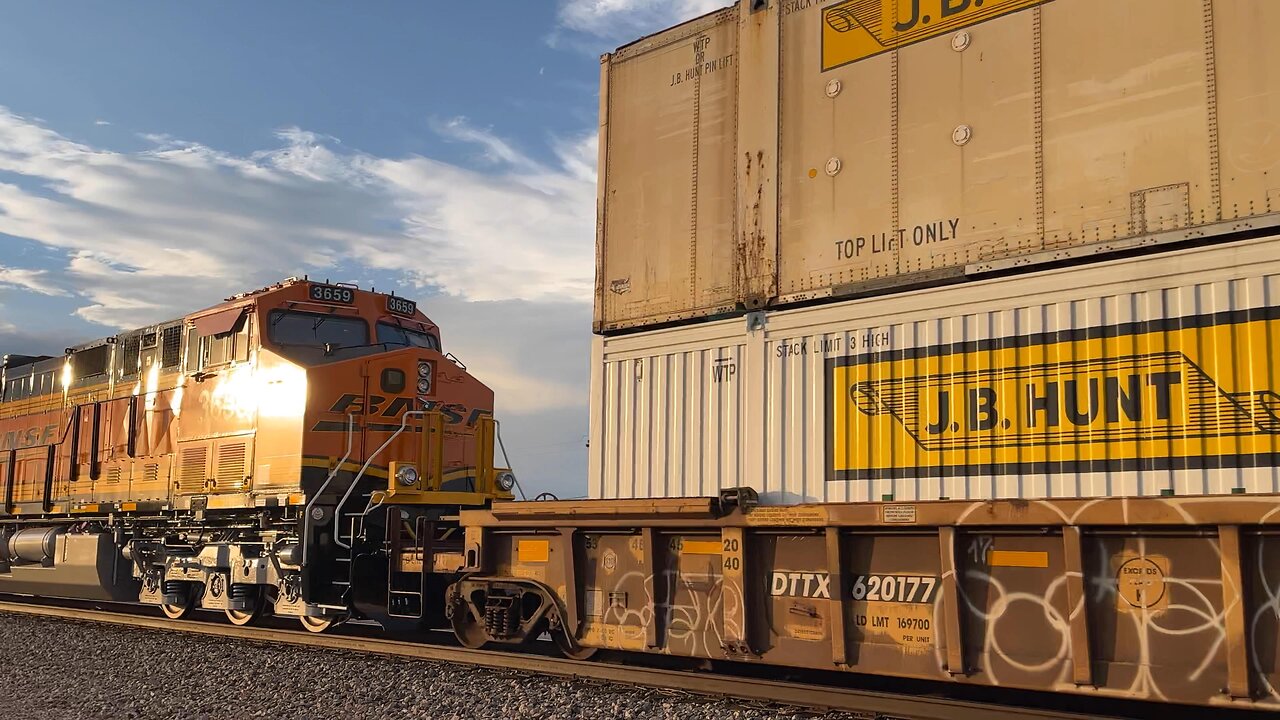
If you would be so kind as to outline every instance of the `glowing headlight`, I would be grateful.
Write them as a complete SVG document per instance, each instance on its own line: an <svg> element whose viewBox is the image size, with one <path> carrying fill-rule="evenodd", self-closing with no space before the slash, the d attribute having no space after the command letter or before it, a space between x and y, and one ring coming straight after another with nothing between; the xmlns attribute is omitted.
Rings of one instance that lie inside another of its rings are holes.
<svg viewBox="0 0 1280 720"><path fill-rule="evenodd" d="M396 480L400 485L408 487L416 485L419 480L419 473L414 467L406 466L399 469L396 474Z"/></svg>
<svg viewBox="0 0 1280 720"><path fill-rule="evenodd" d="M514 474L508 471L499 473L495 479L495 483L499 490L505 492L509 492L513 490L516 484L516 478Z"/></svg>
<svg viewBox="0 0 1280 720"><path fill-rule="evenodd" d="M418 395L427 395L431 393L432 387L432 382L428 379L420 379L417 383Z"/></svg>

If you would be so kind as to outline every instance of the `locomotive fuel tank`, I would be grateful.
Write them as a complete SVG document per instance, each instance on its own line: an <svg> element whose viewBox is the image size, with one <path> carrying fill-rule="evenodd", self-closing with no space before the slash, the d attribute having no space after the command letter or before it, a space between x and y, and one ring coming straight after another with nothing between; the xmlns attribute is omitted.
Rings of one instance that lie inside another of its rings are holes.
<svg viewBox="0 0 1280 720"><path fill-rule="evenodd" d="M122 601L137 599L139 585L130 575L129 565L121 555L111 532L69 532L66 527L23 528L9 536L3 544L5 561L0 567L0 592L14 594L51 596L91 600Z"/></svg>

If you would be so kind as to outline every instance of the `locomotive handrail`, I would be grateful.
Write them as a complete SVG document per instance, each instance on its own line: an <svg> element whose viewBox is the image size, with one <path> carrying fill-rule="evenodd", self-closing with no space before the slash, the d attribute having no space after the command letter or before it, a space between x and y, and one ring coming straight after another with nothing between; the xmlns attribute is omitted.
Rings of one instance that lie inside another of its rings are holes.
<svg viewBox="0 0 1280 720"><path fill-rule="evenodd" d="M371 453L351 483L335 510L335 524L340 521L343 508L354 491L356 487L375 459L383 452L401 435L407 430L410 417L415 416L425 417L427 411L417 410L412 410L404 413L400 428L385 441L375 452ZM334 543L345 549L350 550L352 546L342 541L340 532L334 532Z"/></svg>
<svg viewBox="0 0 1280 720"><path fill-rule="evenodd" d="M347 449L342 459L338 461L331 472L310 502L305 506L302 544L303 552L302 567L306 567L308 559L310 543L309 538L312 521L312 508L349 458L353 450L354 414L348 412ZM335 513L335 523L337 520L337 513Z"/></svg>

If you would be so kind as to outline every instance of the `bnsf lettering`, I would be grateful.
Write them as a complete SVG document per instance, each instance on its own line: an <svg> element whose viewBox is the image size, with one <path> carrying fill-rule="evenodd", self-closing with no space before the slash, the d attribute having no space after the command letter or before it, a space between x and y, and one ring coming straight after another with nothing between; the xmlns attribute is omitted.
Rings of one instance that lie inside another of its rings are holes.
<svg viewBox="0 0 1280 720"><path fill-rule="evenodd" d="M9 431L0 436L0 452L4 452L42 446L46 446L54 443L57 436L58 427L55 423L41 427L33 427L15 431Z"/></svg>
<svg viewBox="0 0 1280 720"><path fill-rule="evenodd" d="M480 418L491 414L491 411L482 409L469 409L463 405L455 403L441 403L437 401L426 401L411 397L402 397L390 398L374 395L369 396L367 406L364 397L356 394L345 394L329 409L331 413L364 417L375 416L383 418L402 418L405 413L419 408L429 412L439 411L444 417L446 423L452 425L465 424L470 427L475 425Z"/></svg>
<svg viewBox="0 0 1280 720"><path fill-rule="evenodd" d="M770 590L772 596L777 597L785 596L818 599L830 599L830 576L825 573L791 572L773 572Z"/></svg>

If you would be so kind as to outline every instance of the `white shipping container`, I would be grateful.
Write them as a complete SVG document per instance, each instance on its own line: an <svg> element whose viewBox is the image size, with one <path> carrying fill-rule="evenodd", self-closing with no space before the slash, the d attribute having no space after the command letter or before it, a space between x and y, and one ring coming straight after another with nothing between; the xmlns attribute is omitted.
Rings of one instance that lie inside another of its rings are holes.
<svg viewBox="0 0 1280 720"><path fill-rule="evenodd" d="M1280 493L1280 236L1261 238L888 296L594 340L589 494L593 498L649 498L714 495L721 489L750 486L769 504L956 499L1094 497Z"/></svg>

